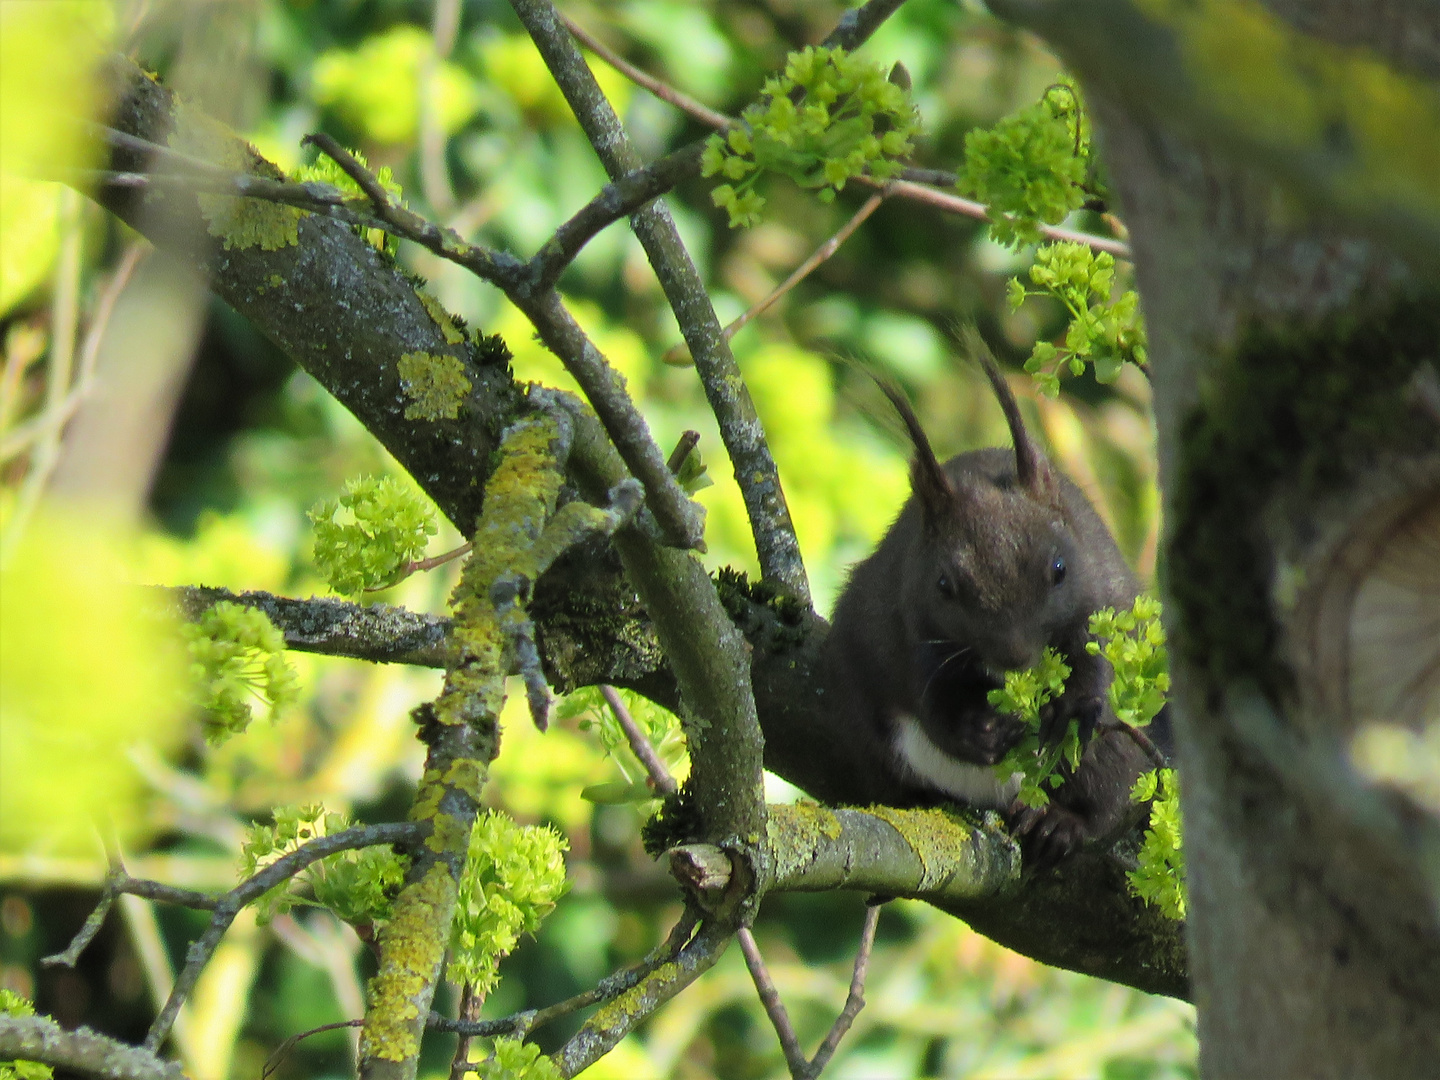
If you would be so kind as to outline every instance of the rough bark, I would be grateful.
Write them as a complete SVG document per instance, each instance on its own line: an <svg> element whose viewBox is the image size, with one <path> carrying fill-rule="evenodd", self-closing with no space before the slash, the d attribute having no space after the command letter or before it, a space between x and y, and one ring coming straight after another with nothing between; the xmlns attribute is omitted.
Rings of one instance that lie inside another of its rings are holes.
<svg viewBox="0 0 1440 1080"><path fill-rule="evenodd" d="M1164 588L1172 642L1190 893L1189 942L1206 1077L1337 1078L1434 1075L1440 1058L1440 947L1434 802L1365 780L1353 764L1352 739L1363 725L1380 719L1417 732L1440 717L1440 579L1440 415L1433 392L1440 305L1431 256L1415 260L1414 239L1397 240L1390 206L1357 207L1294 173L1284 154L1257 153L1245 123L1185 112L1184 95L1205 83L1184 27L1165 23L1180 7L1107 2L1063 12L1060 5L1003 5L1046 35L1086 83L1132 242L1149 331L1167 528ZM1281 26L1295 55L1312 55L1318 41L1379 49L1398 73L1436 77L1440 26L1433 8L1391 3L1361 17L1350 5L1284 3L1240 12ZM1165 94L1139 94L1137 81L1115 73L1116 51L1143 40L1177 58ZM1105 43L1078 19L1124 10L1120 36ZM1440 133L1432 123L1407 134L1433 148ZM1256 114L1271 107L1260 85L1249 89ZM1192 5L1201 21L1223 4Z"/></svg>

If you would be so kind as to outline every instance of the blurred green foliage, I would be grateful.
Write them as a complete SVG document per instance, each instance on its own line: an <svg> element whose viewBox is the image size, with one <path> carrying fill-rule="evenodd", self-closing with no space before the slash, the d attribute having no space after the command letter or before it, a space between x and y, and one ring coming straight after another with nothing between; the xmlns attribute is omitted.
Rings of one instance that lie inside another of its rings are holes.
<svg viewBox="0 0 1440 1080"><path fill-rule="evenodd" d="M106 867L89 822L111 822L132 872L192 887L228 888L249 829L276 829L276 808L320 805L359 823L403 817L421 764L408 709L438 692L439 674L289 653L301 691L293 707L211 747L164 660L174 633L151 640L119 580L269 589L304 596L325 586L306 510L361 474L412 484L352 417L219 303L211 306L150 506L150 530L122 555L107 529L33 524L1 587L0 984L34 992L40 1008L126 1036L199 927L187 913L127 902L76 982L36 964L76 929L64 897L92 898ZM537 52L504 4L464 0L452 46L435 38L433 0L259 0L245 8L226 66L192 53L200 5L101 1L72 5L164 79L233 78L212 88L260 151L289 171L309 164L300 137L323 128L403 185L409 205L472 238L528 256L606 181ZM1075 315L1054 292L1006 307L1006 278L1028 272L1029 251L998 246L981 223L891 199L812 276L736 335L732 344L772 444L822 614L847 570L881 535L907 494L905 445L856 362L881 368L906 384L941 455L1005 441L1005 425L981 376L950 344L954 321L976 320L1004 360L1016 365L1041 342L1062 343ZM893 903L884 911L865 1007L827 1077L1193 1077L1192 1009L1019 959L923 904ZM523 694L513 695L484 802L526 825L552 825L565 840L569 893L501 965L483 1014L546 1005L645 955L678 916L675 888L639 847L645 804L587 802L582 789L635 783L642 774L592 694L541 735L525 716ZM254 1076L277 1043L309 1027L358 1015L373 961L356 935L329 911L301 903L260 930L234 928L187 1010L184 1066L198 1080ZM711 564L757 570L741 497L694 371L660 362L680 336L636 241L623 224L600 234L560 282L573 313L623 377L665 448L694 428L714 486L704 489ZM65 218L56 185L19 186L0 169L0 436L46 415L46 379L65 329L54 300L74 292L81 338L101 321L99 300L134 236L92 207ZM967 136L1043 99L1064 112L1055 58L968 4L910 0L856 56L882 70L903 61L923 126L914 164L953 171L964 166ZM820 40L844 11L840 4L727 0L586 0L564 11L647 70L733 115L752 102L794 49ZM1148 386L1132 364L1106 386L1087 368L1051 400L1017 376L1022 411L1061 467L1085 488L1144 577L1153 575L1157 514ZM785 1064L735 951L586 1074L598 1079L784 1077ZM755 179L767 205L758 226L734 232L698 179L667 200L725 321L757 302L853 214L864 194L848 186L827 205L782 175ZM755 930L804 1044L815 1047L843 1001L861 915L859 897L772 897ZM516 377L575 387L499 293L426 254L403 246L397 256L449 310L512 347ZM709 133L592 58L599 81L647 158ZM3 123L13 123L75 64L55 31L29 83L1 63ZM334 1031L298 1044L277 1078L346 1076L353 1044ZM457 571L453 563L377 594L416 610L441 612ZM0 464L0 525L5 523L38 459L24 446ZM683 740L632 698L674 771L684 774ZM17 46L12 12L70 5L4 3L3 56ZM444 1076L451 1046L435 1038L421 1074ZM445 551L461 539L445 522L415 537ZM536 1035L549 1051L570 1029L559 1023ZM1098 214L1076 209L1067 224L1102 229ZM82 253L71 270L55 254L68 242Z"/></svg>

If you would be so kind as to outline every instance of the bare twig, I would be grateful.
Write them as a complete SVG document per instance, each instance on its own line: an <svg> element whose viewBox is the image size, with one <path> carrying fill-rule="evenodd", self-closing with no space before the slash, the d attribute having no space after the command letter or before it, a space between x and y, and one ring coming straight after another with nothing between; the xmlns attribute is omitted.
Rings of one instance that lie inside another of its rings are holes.
<svg viewBox="0 0 1440 1080"><path fill-rule="evenodd" d="M262 591L239 593L212 587L185 586L181 587L156 587L156 592L174 605L185 619L196 620L217 603L227 601L263 611L284 636L287 649L387 663L401 663L434 668L445 667L450 618L413 613L402 608L377 603L365 606L332 598L293 599Z"/></svg>
<svg viewBox="0 0 1440 1080"><path fill-rule="evenodd" d="M599 688L624 732L633 753L646 769L652 788L661 795L670 795L678 791L678 786L645 734L640 728L614 687L603 683Z"/></svg>
<svg viewBox="0 0 1440 1080"><path fill-rule="evenodd" d="M888 181L892 195L927 204L943 210L982 220L989 220L988 208L984 204L904 180ZM1121 241L1041 223L1039 231L1052 240L1069 241L1085 244L1094 250L1107 252L1117 257L1129 260L1132 256L1129 246ZM878 188L882 186L882 182L859 176L856 181Z"/></svg>
<svg viewBox="0 0 1440 1080"><path fill-rule="evenodd" d="M741 928L736 935L740 944L760 1001L777 1033L791 1075L798 1080L805 1080L808 1073L808 1062L801 1048L789 1016L770 975L749 928Z"/></svg>
<svg viewBox="0 0 1440 1080"><path fill-rule="evenodd" d="M823 46L853 51L871 37L882 23L897 11L906 0L869 0L858 8L847 11L835 28L823 41Z"/></svg>
<svg viewBox="0 0 1440 1080"><path fill-rule="evenodd" d="M700 122L712 127L724 129L737 123L734 118L712 109L676 88L634 66L563 13L561 18L568 29L584 46L630 80L666 102L673 105Z"/></svg>
<svg viewBox="0 0 1440 1080"><path fill-rule="evenodd" d="M866 219L875 212L888 194L888 188L883 188L870 196L854 215L766 297L743 313L724 328L724 337L728 340L752 320L762 314L825 261L829 259ZM681 343L666 352L662 358L665 363L678 364L688 362L685 345Z"/></svg>
<svg viewBox="0 0 1440 1080"><path fill-rule="evenodd" d="M867 906L863 927L846 1002L841 1012L810 1063L811 1075L818 1076L831 1059L841 1039L848 1031L864 1005L864 989L881 906L873 903Z"/></svg>
<svg viewBox="0 0 1440 1080"><path fill-rule="evenodd" d="M373 175L330 136L322 132L306 136L303 142L312 143L333 160L352 178L369 199L387 230L417 243L443 258L466 267L483 279L502 286L514 285L522 266L514 257L467 242L452 230L439 226L395 203Z"/></svg>
<svg viewBox="0 0 1440 1080"><path fill-rule="evenodd" d="M320 859L342 851L385 844L411 843L423 837L429 830L429 823L401 822L352 827L331 835L314 839L272 863L218 899L208 928L187 950L186 962L176 979L166 1003L153 1023L143 1045L151 1053L156 1052L167 1037L178 1013L226 931L243 908Z"/></svg>
<svg viewBox="0 0 1440 1080"><path fill-rule="evenodd" d="M473 1036L461 1032L458 1038L450 1069L450 1080L464 1080L465 1074L471 1070L470 1049ZM472 1022L477 1019L484 1000L482 995L477 993L473 984L467 982L463 988L460 1002L457 1011L458 1020L464 1022Z"/></svg>
<svg viewBox="0 0 1440 1080"><path fill-rule="evenodd" d="M469 553L474 545L468 541L455 548L435 556L419 560L409 561L402 567L395 577L381 585L365 588L363 592L379 592L386 591L417 572L422 572L437 568Z"/></svg>
<svg viewBox="0 0 1440 1080"><path fill-rule="evenodd" d="M359 1027L363 1025L363 1019L352 1019L325 1024L296 1034L284 1039L266 1060L261 1073L261 1080L267 1080L275 1072L298 1043L312 1036L333 1030Z"/></svg>
<svg viewBox="0 0 1440 1080"><path fill-rule="evenodd" d="M574 1036L551 1056L564 1077L572 1077L600 1059L641 1022L715 964L728 946L731 935L723 926L704 923L695 935L671 960L656 967L635 983L623 998L590 1018Z"/></svg>
<svg viewBox="0 0 1440 1080"><path fill-rule="evenodd" d="M632 475L644 485L647 504L669 542L676 547L703 550L703 522L697 506L692 503L669 470L644 418L613 369L576 322L553 289L534 296L511 293L511 299L531 321L544 344L559 357L580 386Z"/></svg>
<svg viewBox="0 0 1440 1080"><path fill-rule="evenodd" d="M846 1003L813 1058L807 1061L787 1012L749 928L737 930L737 935L760 1000L776 1031L793 1080L814 1080L829 1062L839 1043L864 1005L864 987L879 914L879 906L868 905Z"/></svg>

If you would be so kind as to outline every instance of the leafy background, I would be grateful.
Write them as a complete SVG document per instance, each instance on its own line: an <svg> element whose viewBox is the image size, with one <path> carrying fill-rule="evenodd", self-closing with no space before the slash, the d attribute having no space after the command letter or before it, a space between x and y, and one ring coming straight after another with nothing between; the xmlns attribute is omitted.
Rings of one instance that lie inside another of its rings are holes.
<svg viewBox="0 0 1440 1080"><path fill-rule="evenodd" d="M105 293L137 238L70 191L12 175L17 138L44 122L30 112L75 64L78 36L127 49L165 78L190 79L219 39L233 80L214 108L287 171L306 162L299 138L322 128L393 171L411 205L477 238L527 254L604 183L604 175L535 51L504 4L487 0L243 0L198 6L171 0L6 0L2 25L6 170L0 176L0 338L4 344L0 525L16 547L5 570L0 667L0 981L59 1018L138 1039L199 921L127 896L75 973L39 967L38 957L62 948L93 903L104 868L95 827L121 840L131 872L197 888L233 885L243 827L281 805L318 802L362 821L394 820L406 811L421 757L406 712L438 691L439 674L295 654L302 696L281 716L216 749L166 686L164 642L136 642L133 610L101 587L107 559L136 581L321 593L305 511L357 475L399 472L352 417L222 303L199 301L196 345L139 533L123 549L81 544L88 529L25 516L44 440L12 448L8 438L47 410L47 379L64 339L96 326ZM978 222L892 199L810 278L733 340L777 458L821 611L828 610L850 564L881 536L907 491L904 446L860 364L886 371L909 391L941 455L1006 441L994 399L952 343L957 320L974 319L1016 370L1036 341L1060 339L1068 316L1050 299L1007 308L1005 280L1029 267L1030 252L997 246ZM892 903L883 912L864 1010L827 1074L837 1077L1163 1077L1196 1075L1191 1008L1032 963L917 903ZM521 709L511 709L486 801L525 822L551 822L568 838L571 893L504 965L486 1016L557 1000L645 953L679 915L673 885L638 847L646 804L591 804L580 789L635 776L636 765L577 710L541 737ZM369 951L326 912L298 909L265 927L237 921L186 1011L176 1043L198 1080L258 1076L269 1051L295 1032L359 1014ZM755 566L742 504L694 372L660 361L680 337L636 241L621 225L597 237L561 283L574 312L631 386L663 446L695 427L715 485L705 490L711 565ZM799 0L627 0L564 4L565 12L638 64L716 108L737 114L790 50L823 38L844 8ZM1060 72L1054 57L968 3L911 0L863 50L876 61L907 65L923 123L915 163L953 170L962 162L965 133L1037 101ZM1133 367L1108 387L1081 376L1052 401L1015 376L1025 415L1064 469L1088 491L1145 578L1154 574L1157 505L1147 384ZM781 1078L785 1066L736 949L587 1076ZM764 222L733 231L696 180L669 201L724 320L759 300L851 215L866 195L850 187L827 206L785 180L763 179ZM806 1046L815 1046L844 999L863 898L843 894L770 898L755 931ZM568 378L499 293L423 252L400 251L448 308L511 344L516 377L567 386ZM596 73L647 158L706 134L704 128L595 61ZM338 1030L302 1042L276 1071L280 1078L347 1076L353 1036ZM409 579L380 598L418 610L443 611L454 566ZM434 32L438 9L459 16L451 49ZM425 1069L440 1076L450 1047L437 1038ZM547 1048L567 1034L563 1023L538 1035ZM1070 224L1099 229L1095 214L1078 212ZM459 542L445 525L432 553ZM39 740L41 706L58 718ZM102 694L114 716L90 708Z"/></svg>

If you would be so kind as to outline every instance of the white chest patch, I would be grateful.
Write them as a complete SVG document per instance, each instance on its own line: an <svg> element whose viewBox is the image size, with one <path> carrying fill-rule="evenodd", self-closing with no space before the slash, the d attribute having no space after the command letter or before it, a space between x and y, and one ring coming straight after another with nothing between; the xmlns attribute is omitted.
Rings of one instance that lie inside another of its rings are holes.
<svg viewBox="0 0 1440 1080"><path fill-rule="evenodd" d="M1005 809L1012 803L1019 790L1020 780L1019 773L1004 782L1000 781L991 767L966 763L949 756L932 741L914 717L903 714L897 718L897 729L893 744L897 758L914 778L960 802L981 809Z"/></svg>

